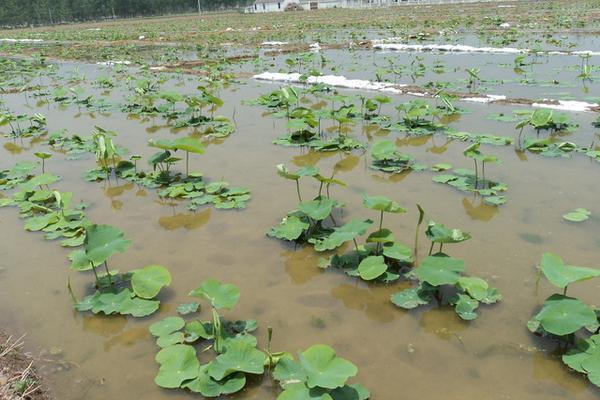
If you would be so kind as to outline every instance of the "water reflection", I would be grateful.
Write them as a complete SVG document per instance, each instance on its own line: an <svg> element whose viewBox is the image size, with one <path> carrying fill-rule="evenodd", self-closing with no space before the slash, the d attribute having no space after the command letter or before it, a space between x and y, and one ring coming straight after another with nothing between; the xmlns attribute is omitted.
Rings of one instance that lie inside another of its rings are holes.
<svg viewBox="0 0 600 400"><path fill-rule="evenodd" d="M470 199L464 196L462 203L464 209L467 215L473 220L490 221L493 217L499 213L499 208L494 206L490 206L484 203L481 197L477 197Z"/></svg>
<svg viewBox="0 0 600 400"><path fill-rule="evenodd" d="M369 319L381 322L389 322L403 315L403 311L396 308L389 300L390 296L400 289L391 285L381 286L364 286L356 281L356 285L342 284L332 289L331 293L333 297L342 301L345 307L354 310L364 312Z"/></svg>
<svg viewBox="0 0 600 400"><path fill-rule="evenodd" d="M419 325L423 328L425 332L431 333L444 340L449 340L454 339L462 344L463 342L460 333L466 330L469 326L468 322L461 320L456 314L451 306L442 306L441 308L435 307L430 308L423 312L419 321Z"/></svg>
<svg viewBox="0 0 600 400"><path fill-rule="evenodd" d="M284 259L285 271L290 276L291 280L294 284L303 284L322 273L318 266L318 260L320 256L310 247L306 246L298 250L288 250L281 253L280 256Z"/></svg>
<svg viewBox="0 0 600 400"><path fill-rule="evenodd" d="M161 216L158 221L161 227L168 231L175 230L181 228L188 230L192 230L197 229L205 225L209 220L211 215L212 209L209 208L201 212L179 213L169 216Z"/></svg>

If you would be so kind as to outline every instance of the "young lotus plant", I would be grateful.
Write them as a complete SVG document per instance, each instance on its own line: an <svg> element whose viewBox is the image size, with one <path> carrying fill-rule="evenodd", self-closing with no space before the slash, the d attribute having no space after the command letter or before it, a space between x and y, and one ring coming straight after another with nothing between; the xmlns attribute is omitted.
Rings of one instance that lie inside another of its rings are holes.
<svg viewBox="0 0 600 400"><path fill-rule="evenodd" d="M540 264L540 271L553 286L563 291L553 294L546 299L541 309L527 324L528 329L537 335L554 337L559 340L567 351L562 357L562 361L570 368L587 376L591 383L600 387L600 364L599 360L600 350L600 326L596 308L587 304L578 298L566 295L568 288L571 284L588 280L600 276L600 270L592 268L568 265L564 263L561 257L552 253L545 253L542 257ZM584 336L584 332L590 332L594 334L588 337L577 338L578 333Z"/></svg>
<svg viewBox="0 0 600 400"><path fill-rule="evenodd" d="M476 311L480 304L493 304L501 299L500 293L482 278L462 275L465 268L463 260L453 258L443 253L438 253L424 259L418 267L408 273L407 277L419 280L418 286L399 291L391 296L391 302L402 309L411 309L428 304L435 298L440 305L446 303L453 306L455 311L462 320L474 320L478 315Z"/></svg>

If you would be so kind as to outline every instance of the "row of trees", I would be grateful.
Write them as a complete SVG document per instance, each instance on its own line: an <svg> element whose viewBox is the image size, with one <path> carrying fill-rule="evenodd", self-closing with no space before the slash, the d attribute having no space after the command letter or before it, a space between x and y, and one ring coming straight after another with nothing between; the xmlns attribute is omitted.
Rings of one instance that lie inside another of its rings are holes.
<svg viewBox="0 0 600 400"><path fill-rule="evenodd" d="M109 18L123 18L180 13L198 11L198 0L0 0L0 26L7 27L12 27L28 25L38 25L95 20ZM245 5L249 0L200 0L200 9L205 10L236 7Z"/></svg>

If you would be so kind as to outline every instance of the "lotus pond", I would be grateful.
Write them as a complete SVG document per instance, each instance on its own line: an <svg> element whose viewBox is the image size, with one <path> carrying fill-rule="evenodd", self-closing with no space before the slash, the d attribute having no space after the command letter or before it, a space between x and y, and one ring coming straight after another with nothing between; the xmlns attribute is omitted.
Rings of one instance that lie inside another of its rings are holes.
<svg viewBox="0 0 600 400"><path fill-rule="evenodd" d="M0 316L3 330L27 334L28 349L42 362L42 373L59 399L149 398L321 399L345 400L485 397L492 399L594 399L600 395L598 284L600 233L597 179L600 173L600 46L593 17L595 1L580 1L568 10L553 1L524 14L533 4L525 1L495 5L399 6L389 15L375 9L372 22L355 10L311 11L301 23L289 16L216 15L177 18L3 31L0 36L21 41L3 41L0 62L0 231Z"/></svg>

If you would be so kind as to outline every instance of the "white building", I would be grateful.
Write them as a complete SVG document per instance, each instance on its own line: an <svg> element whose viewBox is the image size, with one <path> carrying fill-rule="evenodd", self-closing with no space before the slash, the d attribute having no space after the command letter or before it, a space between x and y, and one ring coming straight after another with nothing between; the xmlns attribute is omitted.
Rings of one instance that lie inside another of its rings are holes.
<svg viewBox="0 0 600 400"><path fill-rule="evenodd" d="M384 7L405 4L437 4L460 3L485 2L495 2L504 0L256 0L254 4L245 8L244 13L251 13L287 11L302 10L312 10L330 8L359 8Z"/></svg>
<svg viewBox="0 0 600 400"><path fill-rule="evenodd" d="M245 13L276 12L281 11L308 10L312 10L330 8L355 8L379 6L387 6L406 0L257 0L254 4L245 8Z"/></svg>

